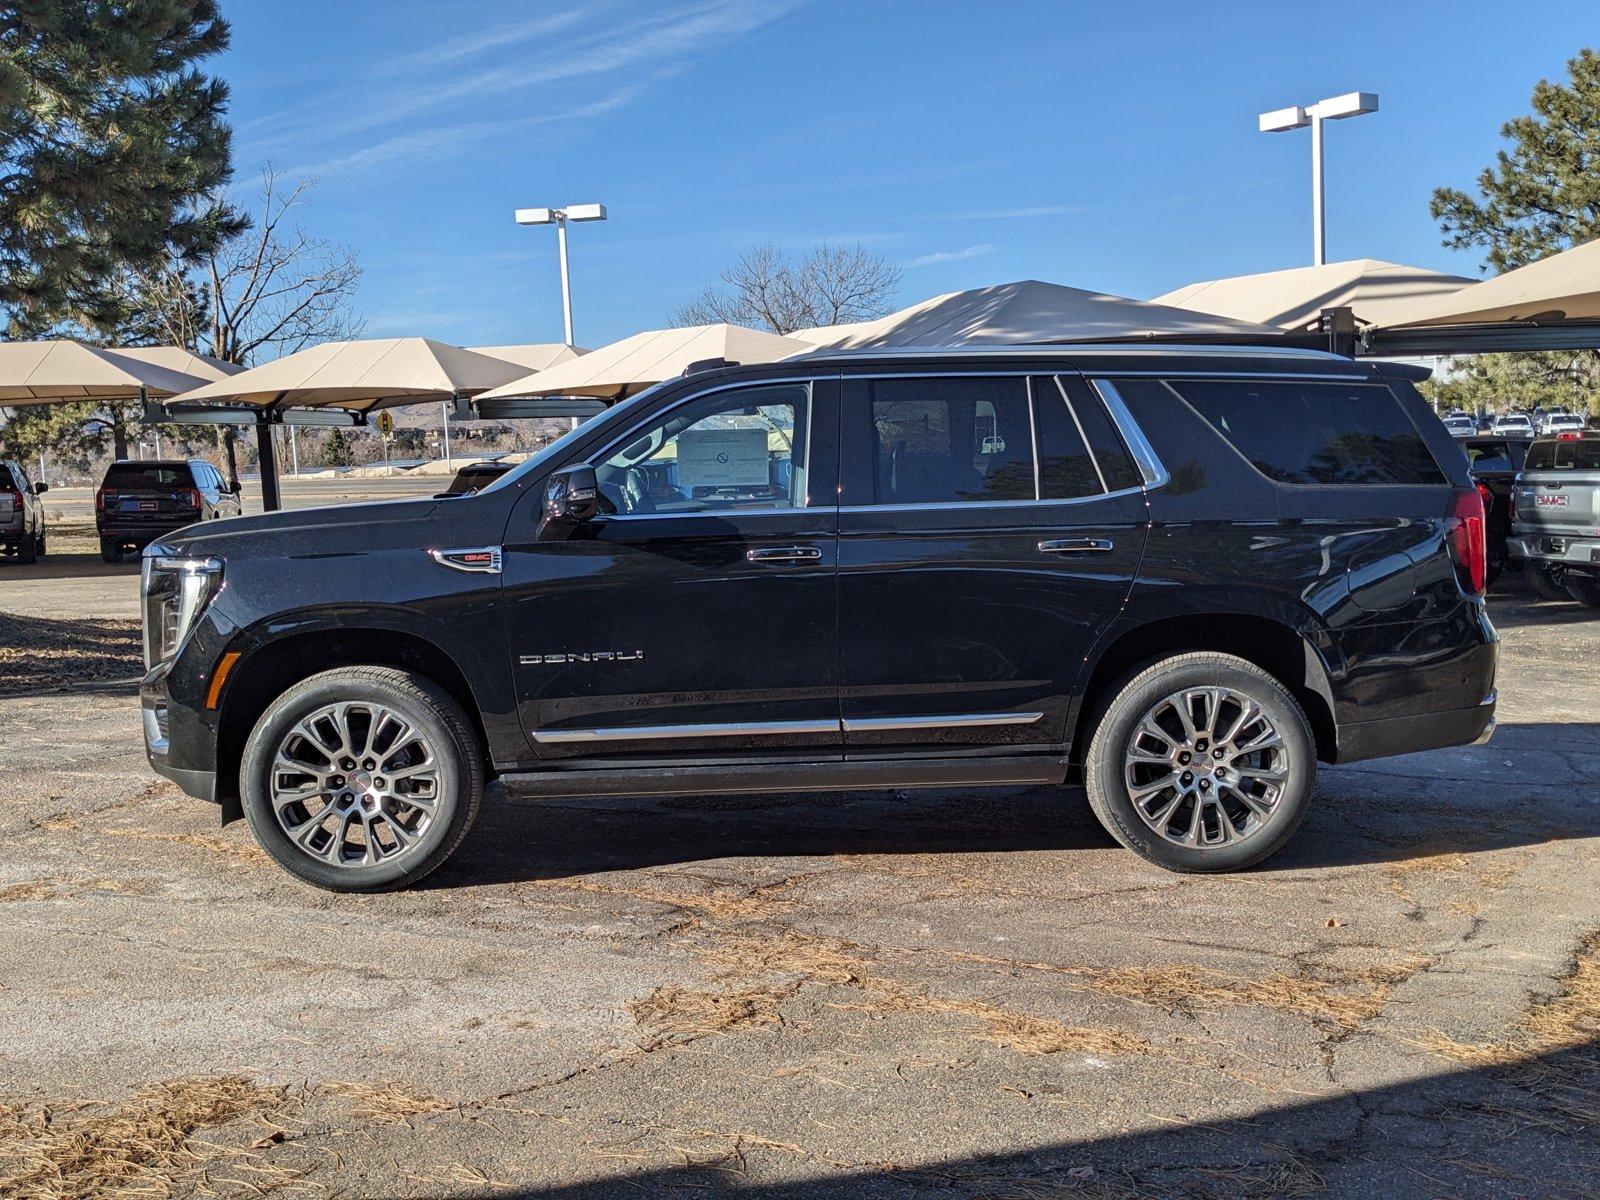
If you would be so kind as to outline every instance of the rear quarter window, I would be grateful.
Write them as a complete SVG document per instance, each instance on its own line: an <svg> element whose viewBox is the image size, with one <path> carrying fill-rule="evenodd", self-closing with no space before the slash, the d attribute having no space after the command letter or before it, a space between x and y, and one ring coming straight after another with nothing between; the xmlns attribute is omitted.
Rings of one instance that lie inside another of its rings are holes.
<svg viewBox="0 0 1600 1200"><path fill-rule="evenodd" d="M157 490L194 487L195 483L188 465L171 465L131 463L114 465L108 469L104 486L129 490Z"/></svg>
<svg viewBox="0 0 1600 1200"><path fill-rule="evenodd" d="M1378 385L1290 381L1211 381L1173 380L1168 385L1263 475L1283 485L1446 485L1447 479L1413 423L1388 388Z"/></svg>
<svg viewBox="0 0 1600 1200"><path fill-rule="evenodd" d="M17 488L9 468L5 463L0 463L0 490L12 490Z"/></svg>

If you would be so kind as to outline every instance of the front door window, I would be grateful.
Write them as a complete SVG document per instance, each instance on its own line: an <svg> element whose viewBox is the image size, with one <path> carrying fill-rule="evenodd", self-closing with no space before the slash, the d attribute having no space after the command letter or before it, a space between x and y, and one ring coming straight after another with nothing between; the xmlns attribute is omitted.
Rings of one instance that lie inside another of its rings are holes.
<svg viewBox="0 0 1600 1200"><path fill-rule="evenodd" d="M707 514L806 507L807 502L810 384L788 383L715 392L669 411L604 455L595 470L607 510L618 515Z"/></svg>

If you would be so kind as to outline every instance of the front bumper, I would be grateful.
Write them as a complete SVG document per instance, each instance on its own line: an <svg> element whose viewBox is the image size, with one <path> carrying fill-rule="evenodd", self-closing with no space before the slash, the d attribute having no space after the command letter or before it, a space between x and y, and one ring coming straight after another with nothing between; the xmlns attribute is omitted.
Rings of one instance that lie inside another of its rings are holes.
<svg viewBox="0 0 1600 1200"><path fill-rule="evenodd" d="M1510 558L1542 562L1547 564L1600 569L1600 538L1555 533L1547 534L1534 534L1518 530L1506 540Z"/></svg>
<svg viewBox="0 0 1600 1200"><path fill-rule="evenodd" d="M140 685L141 718L147 761L155 773L175 783L188 795L210 802L220 802L216 780L216 730L204 711L183 703L174 703L169 690L169 664L148 673Z"/></svg>

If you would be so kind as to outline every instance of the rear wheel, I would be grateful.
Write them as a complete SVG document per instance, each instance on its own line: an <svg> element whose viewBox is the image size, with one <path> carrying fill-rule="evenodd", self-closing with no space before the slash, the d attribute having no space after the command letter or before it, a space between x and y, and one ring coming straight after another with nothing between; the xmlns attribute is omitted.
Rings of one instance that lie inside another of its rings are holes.
<svg viewBox="0 0 1600 1200"><path fill-rule="evenodd" d="M1600 577L1584 574L1578 574L1570 571L1565 573L1565 589L1572 598L1591 608L1600 608Z"/></svg>
<svg viewBox="0 0 1600 1200"><path fill-rule="evenodd" d="M1526 564L1526 572L1531 588L1542 600L1567 600L1570 596L1557 573L1544 563L1530 560Z"/></svg>
<svg viewBox="0 0 1600 1200"><path fill-rule="evenodd" d="M247 741L239 778L244 811L257 841L280 865L315 886L346 892L393 890L411 885L441 866L465 837L477 814L483 792L483 765L478 740L459 704L429 679L392 668L366 666L335 669L314 675L290 688L264 711Z"/></svg>
<svg viewBox="0 0 1600 1200"><path fill-rule="evenodd" d="M120 562L122 555L120 544L113 540L102 538L100 542L100 554L103 562L110 563Z"/></svg>
<svg viewBox="0 0 1600 1200"><path fill-rule="evenodd" d="M36 552L38 557L45 557L47 553L47 534L42 529L38 536L37 541Z"/></svg>
<svg viewBox="0 0 1600 1200"><path fill-rule="evenodd" d="M1245 660L1220 653L1189 653L1157 662L1124 681L1094 729L1085 766L1085 782L1091 806L1108 831L1124 846L1157 866L1179 872L1223 872L1246 868L1275 852L1295 832L1315 787L1316 762L1314 738L1301 707L1277 679Z"/></svg>

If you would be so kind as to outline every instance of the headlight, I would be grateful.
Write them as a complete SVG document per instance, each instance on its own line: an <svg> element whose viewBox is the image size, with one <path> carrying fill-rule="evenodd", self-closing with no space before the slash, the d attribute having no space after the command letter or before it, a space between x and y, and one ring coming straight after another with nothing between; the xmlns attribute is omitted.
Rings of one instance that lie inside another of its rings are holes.
<svg viewBox="0 0 1600 1200"><path fill-rule="evenodd" d="M141 580L144 655L146 669L173 659L207 605L221 588L223 564L218 558L187 558L147 553L143 560Z"/></svg>

